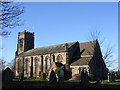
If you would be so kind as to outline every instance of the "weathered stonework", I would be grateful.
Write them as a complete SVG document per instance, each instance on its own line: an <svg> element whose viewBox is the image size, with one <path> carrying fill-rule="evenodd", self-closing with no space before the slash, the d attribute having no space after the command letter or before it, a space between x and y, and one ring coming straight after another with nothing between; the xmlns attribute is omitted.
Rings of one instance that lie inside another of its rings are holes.
<svg viewBox="0 0 120 90"><path fill-rule="evenodd" d="M56 69L62 65L67 70L71 70L73 76L77 74L80 74L83 69L87 71L88 75L92 77L96 77L96 75L98 75L98 78L105 78L107 74L107 69L105 64L102 58L102 54L100 49L98 41L94 41L83 43L75 42L56 45L45 47L38 48L34 48L34 33L32 33L24 31L24 32L19 33L18 38L18 43L15 60L16 66L15 75L19 77L20 73L24 73L24 77L30 77L43 78L43 74L48 77L45 78L49 79L50 73L52 71L56 72ZM100 72L96 72L97 71L98 71ZM95 73L99 73L97 74ZM101 74L102 73L104 74Z"/></svg>
<svg viewBox="0 0 120 90"><path fill-rule="evenodd" d="M61 62L62 64L66 64L66 52L62 52L60 53L55 53L42 55L28 56L23 57L25 58L21 57L16 57L16 76L18 76L19 75L18 70L18 63L19 65L18 61L22 61L20 62L24 61L24 67L23 65L24 69L24 76L26 77L30 77L30 71L31 73L30 68L32 66L31 63L31 56L33 59L33 74L34 72L33 77L39 77L40 75L38 74L42 73L46 73L47 72L46 67L49 65L46 65L46 60L49 59L49 61L47 61L51 67L53 63L54 62L58 62L59 56L61 56L62 61ZM37 72L34 71L36 71L36 67L35 69L36 65L35 60L39 60L37 62ZM41 56L43 56L43 65L41 61L42 60ZM54 55L55 59L54 57L55 60L54 61L52 56ZM43 70L41 70L41 67L43 67ZM29 71L26 71L27 70Z"/></svg>

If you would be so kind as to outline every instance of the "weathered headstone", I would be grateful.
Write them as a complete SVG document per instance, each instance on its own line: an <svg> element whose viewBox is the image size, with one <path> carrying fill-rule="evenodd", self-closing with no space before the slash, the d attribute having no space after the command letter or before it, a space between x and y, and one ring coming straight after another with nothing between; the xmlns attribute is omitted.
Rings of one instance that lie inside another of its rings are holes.
<svg viewBox="0 0 120 90"><path fill-rule="evenodd" d="M46 78L46 73L43 73L43 80L47 79Z"/></svg>
<svg viewBox="0 0 120 90"><path fill-rule="evenodd" d="M24 73L20 73L20 75L19 80L22 81L24 80Z"/></svg>
<svg viewBox="0 0 120 90"><path fill-rule="evenodd" d="M67 80L72 78L72 74L71 70L68 70L64 69L64 80Z"/></svg>
<svg viewBox="0 0 120 90"><path fill-rule="evenodd" d="M52 70L50 74L50 83L54 83L53 84L57 82L57 80L55 72Z"/></svg>
<svg viewBox="0 0 120 90"><path fill-rule="evenodd" d="M115 80L115 76L114 72L112 73L111 74L111 81L114 82Z"/></svg>
<svg viewBox="0 0 120 90"><path fill-rule="evenodd" d="M86 71L83 69L81 73L81 84L85 85L88 84L89 78L87 71Z"/></svg>
<svg viewBox="0 0 120 90"><path fill-rule="evenodd" d="M13 73L11 69L10 68L6 68L3 72L2 74L2 78L3 86L9 86L9 85L11 82L13 77Z"/></svg>
<svg viewBox="0 0 120 90"><path fill-rule="evenodd" d="M61 69L59 71L58 77L59 83L64 83L64 71L65 70Z"/></svg>
<svg viewBox="0 0 120 90"><path fill-rule="evenodd" d="M110 82L110 73L108 73L108 82Z"/></svg>
<svg viewBox="0 0 120 90"><path fill-rule="evenodd" d="M111 71L109 74L108 72L108 82L113 82L114 80L114 75Z"/></svg>

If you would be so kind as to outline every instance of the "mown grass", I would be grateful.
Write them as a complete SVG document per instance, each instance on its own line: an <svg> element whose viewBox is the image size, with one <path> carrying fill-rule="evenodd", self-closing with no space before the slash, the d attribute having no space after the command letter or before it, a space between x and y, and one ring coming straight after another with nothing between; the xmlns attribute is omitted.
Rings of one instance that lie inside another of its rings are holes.
<svg viewBox="0 0 120 90"><path fill-rule="evenodd" d="M15 77L11 80L14 81L19 81L19 77Z"/></svg>
<svg viewBox="0 0 120 90"><path fill-rule="evenodd" d="M23 81L44 81L44 82L49 80L42 80L38 78L28 78Z"/></svg>
<svg viewBox="0 0 120 90"><path fill-rule="evenodd" d="M42 80L39 78L26 78L22 81L49 81L47 80ZM16 77L11 80L13 81L19 81L19 79L20 78Z"/></svg>
<svg viewBox="0 0 120 90"><path fill-rule="evenodd" d="M89 81L89 83L96 83L96 81Z"/></svg>
<svg viewBox="0 0 120 90"><path fill-rule="evenodd" d="M105 84L116 85L120 85L120 79L116 79L116 80L113 81L115 82L108 82L108 80L100 80L100 84ZM96 83L96 81L89 81L89 83Z"/></svg>
<svg viewBox="0 0 120 90"><path fill-rule="evenodd" d="M116 80L113 81L115 82L108 82L108 80L100 80L100 83L98 84L103 84L116 85L120 85L120 79L116 79ZM32 78L26 78L22 81L36 81L45 82L49 80L41 80L40 78L36 78L30 77ZM18 77L14 77L16 78L12 79L12 81L19 81L19 78ZM93 84L97 82L95 81L89 81L89 83ZM65 80L64 82L69 82L69 80Z"/></svg>
<svg viewBox="0 0 120 90"><path fill-rule="evenodd" d="M120 79L116 79L115 81L120 82Z"/></svg>

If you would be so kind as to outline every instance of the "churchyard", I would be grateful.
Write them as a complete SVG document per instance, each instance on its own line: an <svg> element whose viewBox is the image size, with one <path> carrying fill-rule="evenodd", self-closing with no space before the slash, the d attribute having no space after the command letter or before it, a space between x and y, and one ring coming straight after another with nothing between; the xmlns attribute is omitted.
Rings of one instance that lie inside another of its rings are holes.
<svg viewBox="0 0 120 90"><path fill-rule="evenodd" d="M114 82L110 82L107 80L100 80L100 84L104 84L113 85L120 85L120 79L115 79ZM95 81L89 81L89 83L90 83L93 84L91 83L95 84L97 82Z"/></svg>
<svg viewBox="0 0 120 90"><path fill-rule="evenodd" d="M100 80L99 84L103 84L114 85L120 85L120 79L114 79L114 81L112 82L107 81L109 80ZM50 82L48 80L44 80L37 78L38 79L34 78L27 78L22 81L24 81L37 82ZM15 78L13 78L12 81L19 81L19 78L17 77ZM87 83L94 84L98 82L95 81L90 81ZM65 80L64 83L73 82L70 80Z"/></svg>
<svg viewBox="0 0 120 90"><path fill-rule="evenodd" d="M57 81L55 77L54 78L54 74L50 74L52 75L50 80L43 79L30 77L29 78L25 78L25 77L21 79L20 77L14 77L13 73L12 72L9 68L8 68L4 70L3 75L3 89L13 89L22 88L26 89L31 88L40 88L49 89L47 88L51 89L56 88L54 89L59 88L65 88L69 89L71 88L75 89L86 88L91 88L89 89L94 88L118 88L116 89L120 88L120 77L116 77L114 76L118 74L113 75L112 73L112 75L111 77L110 75L108 80L99 80L99 82L95 81L91 81L85 78L88 78L86 77L85 77L78 81L69 80L65 80L61 81L62 79Z"/></svg>

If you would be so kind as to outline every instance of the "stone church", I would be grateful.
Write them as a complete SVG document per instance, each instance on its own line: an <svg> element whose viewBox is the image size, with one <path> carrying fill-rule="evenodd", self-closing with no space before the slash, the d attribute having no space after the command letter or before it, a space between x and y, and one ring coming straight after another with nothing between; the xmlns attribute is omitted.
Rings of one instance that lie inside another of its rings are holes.
<svg viewBox="0 0 120 90"><path fill-rule="evenodd" d="M71 72L64 75L64 77L68 77L68 79L72 78L75 75L80 74L82 70L86 71L87 72L89 77L93 79L99 78L100 79L105 79L107 76L107 70L106 66L102 57L102 53L100 48L98 40L88 42L80 43L79 42L65 43L57 45L50 46L44 47L34 48L34 32L32 33L25 30L26 31L20 32L18 33L18 37L17 50L15 54L15 75L18 76L22 73L23 73L24 77L28 77L43 78L44 76L45 75L47 79L49 78L50 74L51 71L55 71L62 66L64 67L64 70L67 70Z"/></svg>

